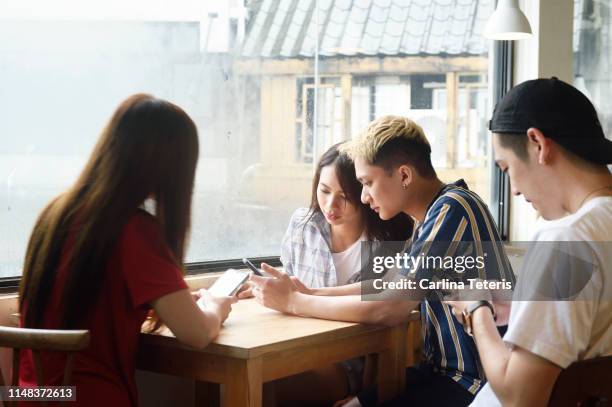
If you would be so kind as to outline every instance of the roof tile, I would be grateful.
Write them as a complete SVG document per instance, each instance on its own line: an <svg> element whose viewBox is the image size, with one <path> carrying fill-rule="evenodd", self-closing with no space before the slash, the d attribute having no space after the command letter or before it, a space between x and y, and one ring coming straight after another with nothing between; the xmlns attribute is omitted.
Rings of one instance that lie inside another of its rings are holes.
<svg viewBox="0 0 612 407"><path fill-rule="evenodd" d="M318 26L316 12L310 12L315 0L298 1L296 8L292 9L293 0L262 0L260 6L256 9L248 28L242 51L243 57L280 58L313 57L317 51L320 56L389 55L435 55L439 54L462 55L479 55L488 52L488 41L482 37L483 27L494 8L494 0L319 0ZM317 48L317 29L319 35Z"/></svg>

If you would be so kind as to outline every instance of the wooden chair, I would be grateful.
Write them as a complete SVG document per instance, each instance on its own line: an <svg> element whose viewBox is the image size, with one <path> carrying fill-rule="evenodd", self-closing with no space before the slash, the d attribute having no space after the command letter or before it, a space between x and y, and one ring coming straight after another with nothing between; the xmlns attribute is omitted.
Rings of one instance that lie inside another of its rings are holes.
<svg viewBox="0 0 612 407"><path fill-rule="evenodd" d="M602 407L607 406L612 407L612 356L606 356L572 363L568 368L562 371L557 380L554 387L549 400L548 406L553 407L566 406L577 407Z"/></svg>
<svg viewBox="0 0 612 407"><path fill-rule="evenodd" d="M19 386L20 352L21 349L31 349L32 351L36 377L38 386L45 385L40 356L40 351L55 351L66 352L67 356L62 385L66 386L71 383L72 367L75 352L85 349L89 346L90 340L90 332L87 330L57 330L35 329L0 326L0 347L13 348L12 374L11 386ZM0 386L5 386L2 373L0 371ZM13 404L5 402L5 406Z"/></svg>

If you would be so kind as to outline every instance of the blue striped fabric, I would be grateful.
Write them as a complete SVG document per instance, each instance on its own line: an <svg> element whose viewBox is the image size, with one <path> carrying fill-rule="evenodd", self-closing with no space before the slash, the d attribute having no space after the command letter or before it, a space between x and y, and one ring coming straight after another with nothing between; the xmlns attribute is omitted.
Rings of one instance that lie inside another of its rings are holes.
<svg viewBox="0 0 612 407"><path fill-rule="evenodd" d="M469 247L470 253L462 251L461 255L483 255L484 250L485 268L474 269L473 274L465 277L511 281L513 285L515 280L510 263L506 255L495 223L487 207L478 195L469 190L463 179L454 183L446 185L437 195L428 209L424 221L417 227L409 255L415 257L423 253L428 256L442 256L455 254L456 246ZM433 365L434 371L451 378L459 383L471 393L475 395L485 382L484 372L480 363L475 343L452 314L450 307L441 302L442 293L431 289L421 303L421 322L424 345L424 356L427 362ZM415 270L417 279L424 278L431 279L431 270ZM407 270L401 270L405 275Z"/></svg>

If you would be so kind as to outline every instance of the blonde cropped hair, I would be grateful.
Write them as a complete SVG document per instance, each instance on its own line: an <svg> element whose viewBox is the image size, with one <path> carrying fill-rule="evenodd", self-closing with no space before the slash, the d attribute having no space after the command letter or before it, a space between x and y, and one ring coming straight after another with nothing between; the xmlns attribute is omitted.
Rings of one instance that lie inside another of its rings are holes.
<svg viewBox="0 0 612 407"><path fill-rule="evenodd" d="M342 150L346 152L351 159L359 158L364 160L370 164L374 163L377 155L383 146L392 140L400 138L415 142L429 146L429 143L421 127L413 121L405 117L399 116L388 115L379 118L371 122L358 138L351 141L342 146Z"/></svg>
<svg viewBox="0 0 612 407"><path fill-rule="evenodd" d="M345 152L353 161L357 158L362 159L371 165L379 165L389 170L395 166L407 163L412 164L422 176L431 177L436 175L431 162L431 147L422 129L418 124L406 117L387 115L379 118L371 122L358 138L352 140L341 146L341 151Z"/></svg>

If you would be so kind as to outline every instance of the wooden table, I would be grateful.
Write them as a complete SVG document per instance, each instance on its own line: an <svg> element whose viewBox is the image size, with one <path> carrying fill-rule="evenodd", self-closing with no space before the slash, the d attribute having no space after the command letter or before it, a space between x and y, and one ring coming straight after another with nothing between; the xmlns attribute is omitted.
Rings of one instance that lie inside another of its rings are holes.
<svg viewBox="0 0 612 407"><path fill-rule="evenodd" d="M286 315L263 307L250 298L237 303L217 338L202 351L180 344L168 329L154 334L141 334L141 342L136 364L137 369L169 374L202 381L221 384L221 406L261 406L263 383L359 356L366 355L375 367L374 379L378 386L381 399L387 399L395 396L403 390L405 377L406 343L407 322L394 327L375 326L324 320Z"/></svg>

